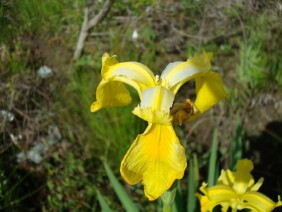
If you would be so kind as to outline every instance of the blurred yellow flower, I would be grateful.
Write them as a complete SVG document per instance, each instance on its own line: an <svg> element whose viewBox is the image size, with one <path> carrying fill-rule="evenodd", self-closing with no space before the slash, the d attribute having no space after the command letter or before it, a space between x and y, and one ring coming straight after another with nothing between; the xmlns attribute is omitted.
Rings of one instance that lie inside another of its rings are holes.
<svg viewBox="0 0 282 212"><path fill-rule="evenodd" d="M256 184L250 172L253 170L253 163L247 159L243 159L238 161L236 169L236 172L232 172L229 170L222 170L216 186L207 187L207 183L203 183L200 189L202 194L198 193L195 195L199 198L201 206L201 212L212 212L212 210L215 206L220 205L222 206L222 211L227 212L229 207L234 211L245 209L249 209L253 212L271 212L275 208L282 205L279 195L278 198L278 202L276 203L266 196L258 191L261 186L263 182L263 178L260 178Z"/></svg>
<svg viewBox="0 0 282 212"><path fill-rule="evenodd" d="M169 64L165 69L160 77L153 74L149 68L142 64L137 62L126 62L118 63L115 56L109 56L106 52L102 58L102 80L98 86L96 93L96 101L91 106L91 112L95 112L100 109L111 106L123 106L131 103L131 96L125 85L126 83L136 89L139 95L141 102L133 111L134 114L148 122L148 126L143 134L138 135L123 159L121 164L120 171L124 179L130 184L136 184L141 181L144 185L145 195L151 200L155 200L171 187L174 181L183 177L185 169L187 165L184 148L180 144L178 139L172 126L172 115L170 111L176 94L180 87L189 80L195 79L196 83L196 91L197 97L194 105L188 100L186 104L191 113L188 118L190 120L194 119L203 113L219 101L227 96L223 88L223 83L221 78L217 73L210 71L211 67L210 60L213 54L209 53L204 53L191 58L184 62L174 62ZM177 117L179 124L185 119L185 115L180 113ZM173 113L177 113L179 107L177 106Z"/></svg>

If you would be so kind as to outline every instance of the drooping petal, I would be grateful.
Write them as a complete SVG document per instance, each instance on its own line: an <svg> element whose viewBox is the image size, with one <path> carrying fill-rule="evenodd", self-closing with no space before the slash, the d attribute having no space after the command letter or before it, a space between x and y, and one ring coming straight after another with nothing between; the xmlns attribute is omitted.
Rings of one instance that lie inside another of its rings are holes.
<svg viewBox="0 0 282 212"><path fill-rule="evenodd" d="M189 59L185 62L177 62L171 63L166 67L161 76L162 81L162 85L168 88L175 94L176 94L178 90L183 84L192 79L198 77L202 75L206 72L210 70L211 66L210 60L213 54L209 53L202 53L204 54L197 55Z"/></svg>
<svg viewBox="0 0 282 212"><path fill-rule="evenodd" d="M204 212L212 212L212 210L215 206L220 205L231 205L236 198L236 194L233 189L228 186L224 185L216 185L209 188L206 188L207 184L203 183L200 189L203 193L205 195L198 193L195 195L199 198L201 206L201 211Z"/></svg>
<svg viewBox="0 0 282 212"><path fill-rule="evenodd" d="M185 155L185 150L181 145L171 125L149 124L149 125L144 133L138 136L126 154L122 161L120 170L123 177L129 184L136 184L141 181L144 185L145 195L151 200L155 200L171 187L171 186L176 179L180 179L184 176L184 171L187 165Z"/></svg>
<svg viewBox="0 0 282 212"><path fill-rule="evenodd" d="M131 98L130 94L124 84L128 84L136 89L141 99L141 92L149 87L155 86L156 84L155 79L153 74L147 67L140 63L134 62L130 62L118 63L115 56L111 56L107 53L105 53L102 58L102 68L101 72L102 76L102 80L99 85L96 92L96 101L91 106L91 111L94 112L102 108L112 106L123 106L128 104L131 102Z"/></svg>
<svg viewBox="0 0 282 212"><path fill-rule="evenodd" d="M155 86L156 84L154 75L148 67L140 63L136 62L126 62L118 63L116 60L116 56L114 56L110 57L106 52L103 56L102 61L103 66L102 69L102 75L103 79L105 79L113 81L120 81L125 83L135 88L138 92L140 96L142 91L149 87Z"/></svg>
<svg viewBox="0 0 282 212"><path fill-rule="evenodd" d="M169 90L162 86L154 86L156 87L149 88L143 91L141 103L133 110L133 113L143 119L151 123L168 124L171 122L170 111L170 109L173 103L175 95Z"/></svg>
<svg viewBox="0 0 282 212"><path fill-rule="evenodd" d="M246 208L259 212L270 212L276 207L278 207L282 205L282 203L280 200L276 203L269 198L263 194L258 192L248 192L244 194L243 194L241 198L241 205L237 208L240 209Z"/></svg>
<svg viewBox="0 0 282 212"><path fill-rule="evenodd" d="M192 116L190 120L193 120L206 111L221 100L227 97L227 93L224 90L224 85L222 79L218 73L210 71L209 71L199 77L195 78L196 84L196 94L197 96L194 104L198 111L194 116Z"/></svg>
<svg viewBox="0 0 282 212"><path fill-rule="evenodd" d="M129 92L123 83L116 81L112 81L102 80L98 86L97 90L96 91L96 100L91 106L90 110L91 112L95 112L103 108L113 106L121 106L128 105L131 101L131 97Z"/></svg>

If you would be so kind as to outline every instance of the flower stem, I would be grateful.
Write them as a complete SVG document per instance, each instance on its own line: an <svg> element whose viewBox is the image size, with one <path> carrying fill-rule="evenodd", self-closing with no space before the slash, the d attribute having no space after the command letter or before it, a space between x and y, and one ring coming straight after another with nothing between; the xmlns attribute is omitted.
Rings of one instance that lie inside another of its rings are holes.
<svg viewBox="0 0 282 212"><path fill-rule="evenodd" d="M161 197L163 205L163 212L172 212L172 209L176 194L177 188L177 181L175 182L174 183L169 190L164 193Z"/></svg>
<svg viewBox="0 0 282 212"><path fill-rule="evenodd" d="M172 212L172 205L164 205L163 208L163 212Z"/></svg>

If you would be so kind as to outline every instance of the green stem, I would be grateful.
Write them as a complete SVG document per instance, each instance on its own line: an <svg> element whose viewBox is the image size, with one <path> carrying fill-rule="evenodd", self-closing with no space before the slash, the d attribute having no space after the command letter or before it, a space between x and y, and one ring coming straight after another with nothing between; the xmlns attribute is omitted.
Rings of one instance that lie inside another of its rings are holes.
<svg viewBox="0 0 282 212"><path fill-rule="evenodd" d="M163 212L172 212L172 205L163 205Z"/></svg>
<svg viewBox="0 0 282 212"><path fill-rule="evenodd" d="M237 209L236 208L232 208L231 212L237 212Z"/></svg>
<svg viewBox="0 0 282 212"><path fill-rule="evenodd" d="M177 181L175 181L169 190L164 193L161 197L163 205L163 212L172 212L172 209L176 194L177 188Z"/></svg>

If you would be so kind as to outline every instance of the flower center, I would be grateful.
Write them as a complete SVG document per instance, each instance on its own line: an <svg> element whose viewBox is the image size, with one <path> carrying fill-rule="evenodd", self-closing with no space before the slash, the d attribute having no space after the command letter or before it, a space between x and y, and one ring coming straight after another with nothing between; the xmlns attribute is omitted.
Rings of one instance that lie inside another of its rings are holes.
<svg viewBox="0 0 282 212"><path fill-rule="evenodd" d="M172 117L172 123L175 124L181 125L188 120L189 120L190 117L195 114L198 110L194 105L190 99L186 99L186 102L184 103L175 103L172 108L170 112L170 113Z"/></svg>

